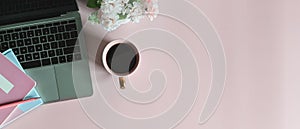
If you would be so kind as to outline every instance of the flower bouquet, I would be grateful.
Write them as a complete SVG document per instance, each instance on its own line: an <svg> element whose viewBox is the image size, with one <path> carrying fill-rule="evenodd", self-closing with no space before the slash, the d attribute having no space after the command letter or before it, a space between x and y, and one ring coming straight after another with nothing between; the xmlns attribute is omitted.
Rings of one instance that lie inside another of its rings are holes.
<svg viewBox="0 0 300 129"><path fill-rule="evenodd" d="M98 10L94 12L89 16L88 20L95 24L101 24L104 28L105 30L110 31L117 29L120 26L129 22L138 23L141 19L146 17L150 19L151 21L155 18L157 17L159 11L158 8L158 1L156 0L89 0L87 6L91 8L98 8Z"/></svg>

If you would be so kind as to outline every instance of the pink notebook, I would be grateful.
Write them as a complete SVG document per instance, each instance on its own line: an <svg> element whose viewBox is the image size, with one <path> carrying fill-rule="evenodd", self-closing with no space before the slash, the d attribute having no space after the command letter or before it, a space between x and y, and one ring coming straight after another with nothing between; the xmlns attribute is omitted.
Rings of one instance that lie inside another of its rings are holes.
<svg viewBox="0 0 300 129"><path fill-rule="evenodd" d="M0 105L20 100L22 100L27 94L35 85L36 84L34 80L33 80L22 71L5 57L0 52ZM11 107L13 108L8 108L0 110L0 125L5 120L14 109L16 107Z"/></svg>

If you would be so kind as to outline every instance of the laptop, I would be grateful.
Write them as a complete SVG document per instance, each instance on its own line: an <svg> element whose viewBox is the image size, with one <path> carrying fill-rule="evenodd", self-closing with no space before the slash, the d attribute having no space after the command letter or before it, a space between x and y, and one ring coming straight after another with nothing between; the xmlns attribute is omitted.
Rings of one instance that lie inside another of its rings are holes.
<svg viewBox="0 0 300 129"><path fill-rule="evenodd" d="M4 52L8 49L12 49L27 74L33 78L37 83L36 87L42 98L45 103L67 100L91 96L93 93L92 85L86 47L83 36L79 34L82 27L81 19L78 10L77 4L75 0L0 0L0 52Z"/></svg>

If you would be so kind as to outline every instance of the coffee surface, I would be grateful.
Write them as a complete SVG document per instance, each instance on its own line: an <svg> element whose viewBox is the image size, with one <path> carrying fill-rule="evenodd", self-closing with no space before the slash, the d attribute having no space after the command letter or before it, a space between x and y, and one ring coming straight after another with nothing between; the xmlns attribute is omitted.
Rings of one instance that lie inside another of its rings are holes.
<svg viewBox="0 0 300 129"><path fill-rule="evenodd" d="M110 48L107 54L106 59L108 67L114 72L118 74L128 74L132 72L136 68L138 61L138 54L132 46L128 44L124 43L120 43L115 45Z"/></svg>

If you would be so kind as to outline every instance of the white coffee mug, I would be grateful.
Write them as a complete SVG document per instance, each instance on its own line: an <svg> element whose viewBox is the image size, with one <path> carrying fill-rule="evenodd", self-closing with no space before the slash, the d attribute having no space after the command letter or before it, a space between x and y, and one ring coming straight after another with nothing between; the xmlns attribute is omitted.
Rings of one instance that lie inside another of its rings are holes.
<svg viewBox="0 0 300 129"><path fill-rule="evenodd" d="M140 55L137 48L133 44L128 41L124 40L115 40L110 42L105 46L105 47L102 54L102 62L105 69L111 74L119 77L120 89L124 89L126 85L125 77L131 74L137 69L138 65L140 62Z"/></svg>

